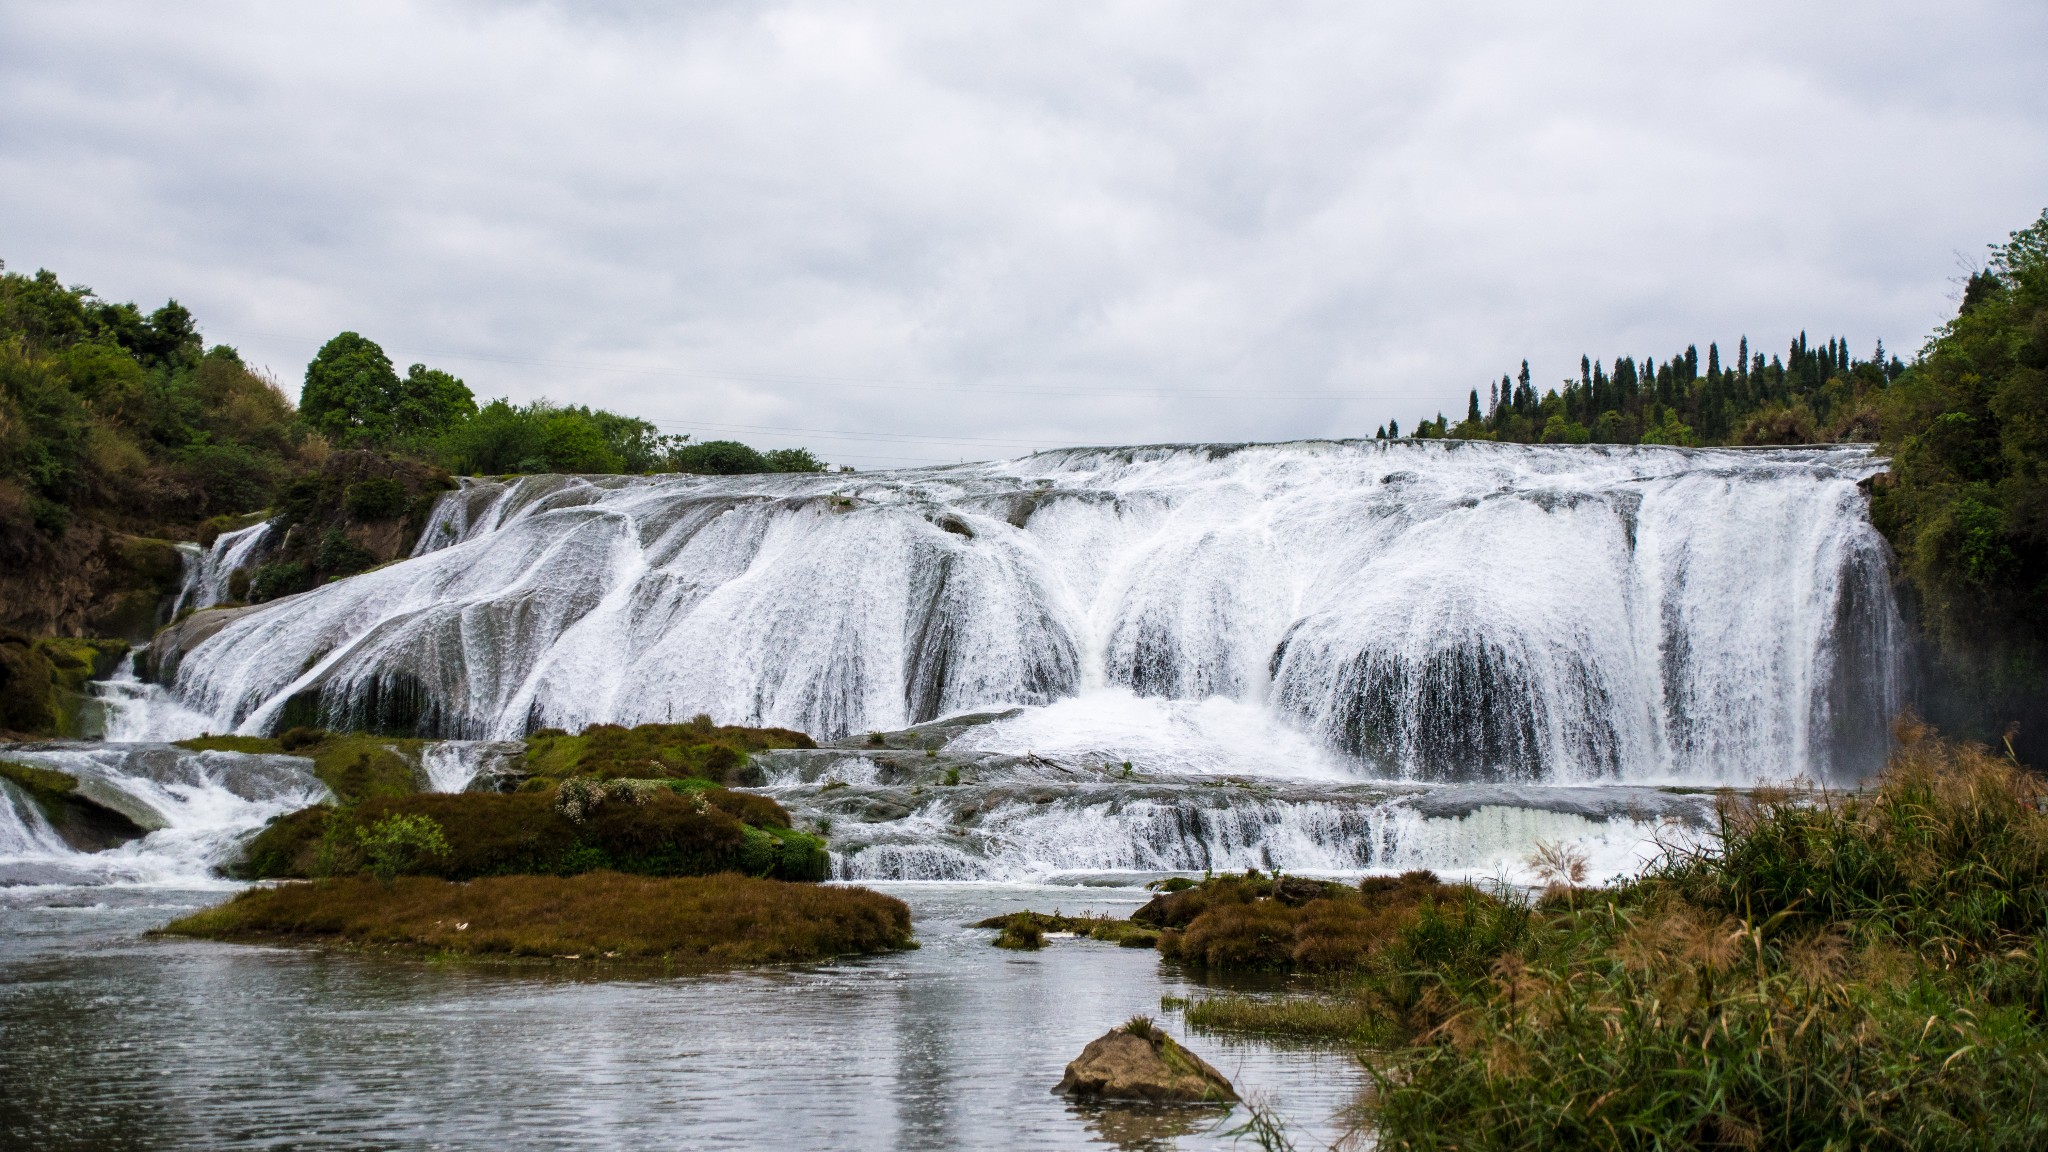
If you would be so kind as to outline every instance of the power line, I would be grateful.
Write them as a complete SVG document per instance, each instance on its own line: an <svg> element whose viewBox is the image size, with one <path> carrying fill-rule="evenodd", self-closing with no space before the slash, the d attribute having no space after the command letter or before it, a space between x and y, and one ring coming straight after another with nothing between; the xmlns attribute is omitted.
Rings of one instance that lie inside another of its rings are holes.
<svg viewBox="0 0 2048 1152"><path fill-rule="evenodd" d="M426 348L417 350L426 355L449 359L575 369L629 375L660 376L720 382L746 382L800 384L826 387L902 391L947 392L959 394L1070 397L1161 396L1233 399L1251 401L1330 399L1431 401L1442 399L1435 393L1371 393L1354 390L1294 391L1290 392L1175 388L1110 388L1064 389L1001 387L958 382L907 381L870 378L622 366L594 362ZM303 335L239 330L239 336L311 342L317 339Z"/></svg>

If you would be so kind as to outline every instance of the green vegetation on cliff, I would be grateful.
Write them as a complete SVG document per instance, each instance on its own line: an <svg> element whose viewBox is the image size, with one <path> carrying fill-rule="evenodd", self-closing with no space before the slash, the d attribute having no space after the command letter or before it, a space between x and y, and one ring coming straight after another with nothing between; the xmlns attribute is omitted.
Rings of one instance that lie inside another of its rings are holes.
<svg viewBox="0 0 2048 1152"><path fill-rule="evenodd" d="M0 732L49 736L77 735L81 711L86 701L86 681L110 676L129 647L122 641L40 638L34 639L14 634L0 634Z"/></svg>
<svg viewBox="0 0 2048 1152"><path fill-rule="evenodd" d="M820 471L823 465L801 448L762 453L739 443L663 435L649 422L588 407L494 401L479 408L462 379L419 363L398 375L382 348L359 334L345 331L321 349L306 369L298 410L276 382L249 369L231 346L204 343L195 316L174 300L151 312L63 283L53 272L6 273L0 264L0 625L36 634L148 636L180 584L175 540L210 542L218 532L272 508L282 512L283 551L240 578L233 597L258 601L303 590L402 556L451 470L468 473L563 471L604 473Z"/></svg>
<svg viewBox="0 0 2048 1152"><path fill-rule="evenodd" d="M573 877L507 876L457 883L425 877L401 877L387 884L365 876L247 891L224 904L173 922L163 933L243 942L320 943L484 959L661 964L683 969L816 960L836 955L886 952L912 947L909 908L900 901L865 889L789 884L732 875L668 880L598 871Z"/></svg>
<svg viewBox="0 0 2048 1152"><path fill-rule="evenodd" d="M38 543L63 537L75 516L88 515L128 530L195 524L209 516L263 508L302 461L307 448L291 404L275 383L248 370L232 347L205 347L192 315L174 300L146 316L134 305L103 302L85 287L68 287L44 270L33 275L0 274L0 542L9 557L32 563L43 555Z"/></svg>

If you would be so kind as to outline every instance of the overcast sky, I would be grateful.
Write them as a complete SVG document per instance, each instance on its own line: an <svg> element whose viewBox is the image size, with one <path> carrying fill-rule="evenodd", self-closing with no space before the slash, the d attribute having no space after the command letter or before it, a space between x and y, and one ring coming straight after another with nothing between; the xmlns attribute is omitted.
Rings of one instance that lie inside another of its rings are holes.
<svg viewBox="0 0 2048 1152"><path fill-rule="evenodd" d="M92 3L0 3L0 258L151 307L173 295L294 394L313 350L343 328L465 378L478 395L600 404L702 437L797 445L860 467L1010 455L1049 445L1370 435L1382 421L1461 411L1466 393L1529 358L1540 384L1576 373L1579 353L1665 357L1693 340L1781 347L1799 329L1909 353L1951 309L1959 266L2048 207L2048 6L2033 0L1974 3L1049 3Z"/></svg>

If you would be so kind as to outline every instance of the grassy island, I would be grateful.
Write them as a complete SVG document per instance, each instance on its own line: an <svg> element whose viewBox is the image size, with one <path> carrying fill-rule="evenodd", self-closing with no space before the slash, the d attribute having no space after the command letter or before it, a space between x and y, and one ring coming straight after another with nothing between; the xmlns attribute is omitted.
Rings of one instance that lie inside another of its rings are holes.
<svg viewBox="0 0 2048 1152"><path fill-rule="evenodd" d="M321 944L480 959L636 963L698 968L813 960L839 955L887 952L912 947L909 908L899 900L864 889L789 883L732 875L665 879L596 871L572 877L502 876L462 883L405 875L386 883L367 877L348 877L245 891L226 903L176 921L161 930L164 934L249 943Z"/></svg>

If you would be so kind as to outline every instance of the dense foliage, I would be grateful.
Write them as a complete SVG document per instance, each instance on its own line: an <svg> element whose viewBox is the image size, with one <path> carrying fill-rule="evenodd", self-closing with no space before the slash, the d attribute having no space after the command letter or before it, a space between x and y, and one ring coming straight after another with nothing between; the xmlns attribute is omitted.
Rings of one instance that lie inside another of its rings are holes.
<svg viewBox="0 0 2048 1152"><path fill-rule="evenodd" d="M821 840L790 829L788 815L769 798L715 788L642 781L597 788L574 780L547 792L430 794L377 797L358 804L309 808L273 821L250 843L236 872L251 879L345 875L379 870L378 848L409 821L440 836L440 851L422 851L388 866L391 872L456 880L511 874L570 875L602 870L654 875L706 875L728 870L798 882L824 880L829 863Z"/></svg>
<svg viewBox="0 0 2048 1152"><path fill-rule="evenodd" d="M205 347L191 314L174 300L146 316L134 305L103 302L89 288L64 285L44 270L33 275L0 274L0 550L14 560L38 556L36 541L62 537L75 514L84 513L130 528L167 524L190 525L215 514L246 511L266 505L284 480L320 448L308 445L291 404L274 383L249 371L232 347Z"/></svg>
<svg viewBox="0 0 2048 1152"><path fill-rule="evenodd" d="M2048 796L2038 778L1976 745L1950 745L1909 724L1898 733L1900 750L1875 792L1862 795L1776 794L1729 801L1715 850L1679 855L1641 881L1601 892L1557 886L1536 906L1478 895L1423 902L1405 922L1377 939L1336 995L1258 1002L1242 996L1192 1008L1191 1022L1340 1038L1368 1044L1380 1084L1369 1107L1380 1147L1428 1149L1649 1148L1772 1148L2027 1149L2048 1145L2048 899Z"/></svg>
<svg viewBox="0 0 2048 1152"><path fill-rule="evenodd" d="M1857 359L1841 339L1813 346L1803 332L1782 357L1750 352L1746 336L1739 342L1735 358L1724 365L1718 345L1710 343L1703 367L1696 345L1667 360L1616 358L1611 376L1604 362L1581 357L1580 377L1538 394L1525 360L1518 376L1491 385L1484 407L1476 390L1469 395L1466 418L1454 425L1442 416L1418 423L1413 436L1565 444L1776 445L1878 439L1878 397L1908 368L1895 357L1888 359L1881 342L1869 360ZM1397 425L1381 429L1382 437L1399 434Z"/></svg>
<svg viewBox="0 0 2048 1152"><path fill-rule="evenodd" d="M1872 513L1897 550L1941 652L1926 709L1942 727L1997 740L2002 723L2017 720L2021 756L2038 765L2048 754L2048 211L1996 250L1988 268L1969 279L1959 314L1932 339L1917 363L1882 396L1883 436L1894 470L1876 487Z"/></svg>
<svg viewBox="0 0 2048 1152"><path fill-rule="evenodd" d="M823 465L801 448L760 453L742 443L663 435L648 421L588 407L495 400L479 408L467 383L446 372L413 363L401 376L379 344L355 332L343 332L321 348L306 369L298 410L274 382L249 370L231 346L206 346L193 315L174 300L147 314L132 303L111 303L46 271L0 274L0 559L31 563L81 515L130 531L192 538L206 519L269 508L291 481L318 468L333 448L369 448L464 473L570 472L603 473L692 472L706 474L823 471Z"/></svg>

